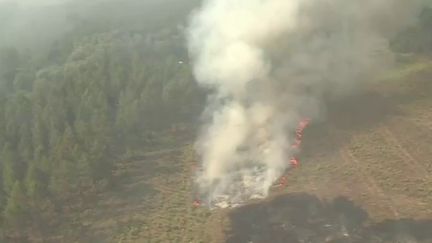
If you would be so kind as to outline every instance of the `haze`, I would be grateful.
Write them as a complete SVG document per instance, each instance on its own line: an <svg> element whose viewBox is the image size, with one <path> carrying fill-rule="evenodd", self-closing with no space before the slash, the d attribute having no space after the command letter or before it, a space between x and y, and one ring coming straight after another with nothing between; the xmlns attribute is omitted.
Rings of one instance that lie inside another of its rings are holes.
<svg viewBox="0 0 432 243"><path fill-rule="evenodd" d="M432 213L432 123L432 1L395 0L105 0L0 0L0 242L230 242L235 243L296 242L432 242Z"/></svg>

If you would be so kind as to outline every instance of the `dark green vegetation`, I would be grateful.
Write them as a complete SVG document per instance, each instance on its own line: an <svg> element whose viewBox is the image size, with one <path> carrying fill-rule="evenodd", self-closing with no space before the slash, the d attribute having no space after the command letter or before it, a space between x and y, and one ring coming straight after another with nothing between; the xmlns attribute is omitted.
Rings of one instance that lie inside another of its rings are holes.
<svg viewBox="0 0 432 243"><path fill-rule="evenodd" d="M23 49L18 46L1 46L0 51L0 149L1 166L0 181L0 202L2 233L5 238L36 239L41 236L58 232L58 226L72 227L74 223L65 218L69 211L79 211L84 198L112 187L116 183L113 173L116 163L145 150L153 150L174 142L162 134L162 130L177 129L178 124L192 122L201 111L204 96L197 88L192 77L190 68L185 61L187 55L184 46L183 34L178 28L188 8L177 3L170 7L182 17L156 14L149 16L150 12L161 8L160 3L147 6L131 0L123 7L114 1L101 4L89 4L98 9L99 16L94 12L88 14L78 11L76 15L71 15L70 31L56 41L44 51ZM126 10L134 10L136 15L118 20L114 19L117 14L120 19Z"/></svg>
<svg viewBox="0 0 432 243"><path fill-rule="evenodd" d="M432 34L431 30L432 16L432 7L425 7L421 12L419 18L419 23L415 25L410 27L398 34L391 44L394 50L404 52L413 52L419 54L431 54L432 50Z"/></svg>
<svg viewBox="0 0 432 243"><path fill-rule="evenodd" d="M16 242L222 242L226 219L221 212L210 213L204 209L192 209L193 186L190 180L196 163L191 145L196 129L195 124L205 100L204 92L198 88L194 82L188 62L181 25L185 22L187 14L197 1L159 1L146 5L138 0L98 2L73 5L64 33L45 45L23 47L12 43L0 47L0 179L1 241ZM314 128L318 133L305 136L306 145L304 159L307 164L289 176L292 182L286 191L304 191L330 198L341 192L365 206L373 218L381 219L399 215L418 218L430 216L432 180L420 173L428 173L430 169L431 119L430 80L432 68L428 57L418 60L416 56L429 56L432 50L432 10L426 7L419 23L398 35L392 43L394 50L412 55L400 55L405 63L373 86L372 95L352 100L329 114L329 123ZM373 102L363 108L375 107L372 116L356 105L365 101ZM391 114L392 119L383 116L395 107L405 115ZM353 124L363 124L355 129L342 129ZM350 121L343 122L339 117L353 117ZM405 137L396 131L410 130ZM388 100L380 97L384 95L389 95Z"/></svg>

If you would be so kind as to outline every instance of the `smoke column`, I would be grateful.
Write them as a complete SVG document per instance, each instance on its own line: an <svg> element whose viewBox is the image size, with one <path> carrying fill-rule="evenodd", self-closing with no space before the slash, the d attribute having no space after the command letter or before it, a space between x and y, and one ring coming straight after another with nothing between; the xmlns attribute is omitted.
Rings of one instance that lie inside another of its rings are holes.
<svg viewBox="0 0 432 243"><path fill-rule="evenodd" d="M414 21L418 7L415 1L396 0L208 0L192 15L188 31L188 46L194 65L194 73L198 83L211 91L204 117L207 121L195 146L202 161L202 170L196 179L200 189L210 203L225 201L240 203L251 198L267 196L270 187L289 166L290 146L294 138L291 134L303 116L318 118L322 112L321 102L324 96L346 94L356 87L358 83L371 77L391 63L392 57L387 40L399 30Z"/></svg>

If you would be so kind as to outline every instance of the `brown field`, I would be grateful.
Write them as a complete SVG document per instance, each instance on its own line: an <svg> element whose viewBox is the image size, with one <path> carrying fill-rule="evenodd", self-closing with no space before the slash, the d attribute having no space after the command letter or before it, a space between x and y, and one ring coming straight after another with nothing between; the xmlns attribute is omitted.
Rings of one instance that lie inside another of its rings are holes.
<svg viewBox="0 0 432 243"><path fill-rule="evenodd" d="M432 227L432 196L432 69L431 61L423 61L399 68L380 80L369 84L368 88L357 94L329 103L326 122L314 122L305 132L303 150L300 156L302 164L299 168L288 172L288 187L275 191L270 198L238 209L209 211L203 208L193 208L191 204L194 197L192 179L196 162L193 151L191 136L180 137L179 133L165 135L177 145L160 151L144 153L140 159L123 162L116 171L118 177L115 190L97 195L93 203L80 213L77 220L81 222L77 242L229 242L237 243L252 242L432 242L432 234L428 233Z"/></svg>

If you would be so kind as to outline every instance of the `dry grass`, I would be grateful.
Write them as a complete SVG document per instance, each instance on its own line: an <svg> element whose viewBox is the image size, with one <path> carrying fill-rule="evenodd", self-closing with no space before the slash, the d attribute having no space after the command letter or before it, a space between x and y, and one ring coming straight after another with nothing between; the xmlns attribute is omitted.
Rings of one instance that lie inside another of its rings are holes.
<svg viewBox="0 0 432 243"><path fill-rule="evenodd" d="M326 134L308 134L305 139L311 148L302 168L292 176L292 183L286 191L302 191L316 194L328 199L342 195L348 197L364 207L375 221L394 218L432 218L432 212L432 107L432 97L424 94L432 94L432 69L429 62L413 64L403 69L397 74L392 76L397 81L380 83L370 91L385 98L387 103L386 107L394 112L389 114L369 112L375 108L367 104L363 107L357 103L357 108L364 109L361 113L367 125L361 124L356 128L356 121L346 121L353 126L341 129L339 119L351 119L350 113L336 111L332 113L327 124L321 125L321 129L327 130ZM333 143L331 154L314 153L313 148L324 143ZM360 99L355 102L368 102ZM374 120L369 124L367 120Z"/></svg>

